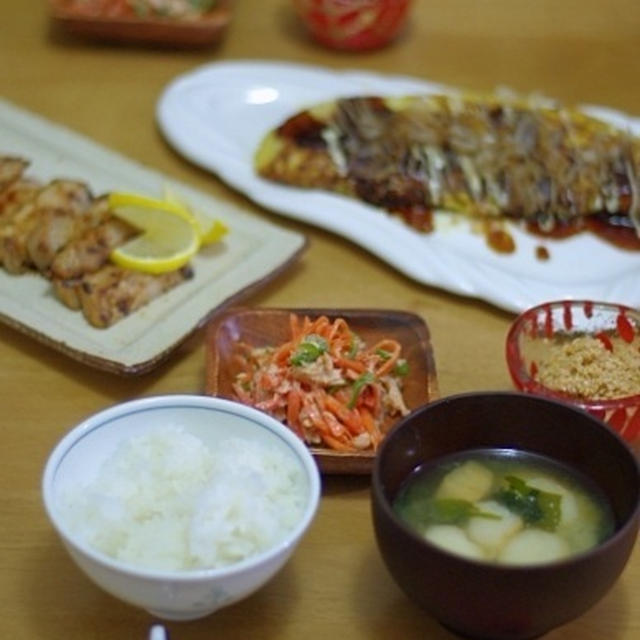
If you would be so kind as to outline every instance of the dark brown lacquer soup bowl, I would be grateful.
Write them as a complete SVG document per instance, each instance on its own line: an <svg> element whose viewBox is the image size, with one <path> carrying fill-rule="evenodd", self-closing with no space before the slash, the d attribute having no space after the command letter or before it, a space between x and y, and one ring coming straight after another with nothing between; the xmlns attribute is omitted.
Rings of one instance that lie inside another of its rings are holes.
<svg viewBox="0 0 640 640"><path fill-rule="evenodd" d="M640 508L640 479L638 463L632 452L622 439L595 417L564 402L518 392L479 392L447 397L418 409L398 423L383 442L375 462L372 479L372 517L378 548L390 574L407 596L450 630L464 637L500 640L517 640L537 637L581 615L604 596L616 581L627 563L637 537ZM401 520L392 505L411 472L444 457L475 449L516 450L550 458L594 483L608 499L613 515L613 533L597 546L562 560L517 566L469 559L456 555L430 543Z"/></svg>

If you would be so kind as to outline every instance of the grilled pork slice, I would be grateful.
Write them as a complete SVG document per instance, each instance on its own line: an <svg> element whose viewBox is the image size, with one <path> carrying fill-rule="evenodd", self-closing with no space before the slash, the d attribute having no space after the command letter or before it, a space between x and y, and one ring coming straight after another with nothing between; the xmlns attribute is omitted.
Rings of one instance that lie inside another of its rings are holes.
<svg viewBox="0 0 640 640"><path fill-rule="evenodd" d="M58 253L67 246L73 240L80 237L86 231L94 228L110 216L107 196L103 196L92 201L86 210L79 213L71 209L65 209L57 208L44 210L39 217L38 223L28 235L26 243L29 259L40 272L46 273Z"/></svg>
<svg viewBox="0 0 640 640"><path fill-rule="evenodd" d="M54 278L50 281L55 295L64 305L73 310L80 310L81 306L80 289L82 285L82 277L67 279Z"/></svg>
<svg viewBox="0 0 640 640"><path fill-rule="evenodd" d="M41 223L44 217L52 215L50 211L57 210L67 211L75 216L86 210L92 201L92 197L87 185L81 182L66 180L54 180L38 191L33 199L28 201L16 210L10 218L5 220L3 225L0 229L0 259L6 270L12 273L22 273L31 265L27 244L30 235Z"/></svg>
<svg viewBox="0 0 640 640"><path fill-rule="evenodd" d="M124 269L111 263L95 272L84 276L78 289L81 310L89 323L95 327L102 328L110 327L119 320L144 306L167 291L175 287L194 275L189 266L165 274L155 275Z"/></svg>
<svg viewBox="0 0 640 640"><path fill-rule="evenodd" d="M21 178L24 171L28 167L29 162L21 158L10 156L0 156L0 191L3 191L7 186Z"/></svg>
<svg viewBox="0 0 640 640"><path fill-rule="evenodd" d="M115 217L107 217L103 222L85 232L79 237L71 241L56 255L51 264L50 271L53 279L62 280L75 280L87 274L95 272L108 262L110 254L113 249L140 232L129 224Z"/></svg>
<svg viewBox="0 0 640 640"><path fill-rule="evenodd" d="M4 189L0 190L0 228L11 221L14 215L28 203L33 203L37 195L42 188L41 184L34 180L21 178L7 185Z"/></svg>

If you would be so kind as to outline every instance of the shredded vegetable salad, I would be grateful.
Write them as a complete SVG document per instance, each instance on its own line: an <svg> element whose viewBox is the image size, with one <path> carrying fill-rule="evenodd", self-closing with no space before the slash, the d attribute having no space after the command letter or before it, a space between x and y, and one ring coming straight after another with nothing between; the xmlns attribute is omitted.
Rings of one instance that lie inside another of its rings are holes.
<svg viewBox="0 0 640 640"><path fill-rule="evenodd" d="M91 15L101 15L109 17L161 17L183 19L198 17L214 8L218 0L71 0L69 4L71 8L79 13L85 13Z"/></svg>
<svg viewBox="0 0 640 640"><path fill-rule="evenodd" d="M257 347L238 342L238 362L241 370L235 377L233 388L239 400L264 411L283 421L310 446L323 446L336 451L351 452L377 449L390 418L406 415L409 411L402 395L403 382L408 372L408 363L402 356L400 342L386 337L370 347L351 329L345 319L321 316L314 320L290 314L290 339L279 346Z"/></svg>

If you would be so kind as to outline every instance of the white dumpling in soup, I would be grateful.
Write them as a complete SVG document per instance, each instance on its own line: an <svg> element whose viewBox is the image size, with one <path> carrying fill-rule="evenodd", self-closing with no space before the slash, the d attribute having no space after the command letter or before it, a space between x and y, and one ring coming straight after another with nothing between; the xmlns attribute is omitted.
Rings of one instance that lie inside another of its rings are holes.
<svg viewBox="0 0 640 640"><path fill-rule="evenodd" d="M432 525L427 528L424 534L425 539L439 547L454 554L468 558L482 560L487 558L481 548L467 537L464 531L458 527L453 525Z"/></svg>
<svg viewBox="0 0 640 640"><path fill-rule="evenodd" d="M476 504L477 509L486 514L493 514L495 518L476 516L470 518L467 524L467 533L469 538L484 549L489 558L494 558L498 552L512 536L523 528L523 522L521 518L502 505L492 500L486 500Z"/></svg>
<svg viewBox="0 0 640 640"><path fill-rule="evenodd" d="M435 494L435 499L450 499L465 500L473 503L486 497L492 489L494 478L493 473L484 465L473 460L469 460L458 466L444 476Z"/></svg>
<svg viewBox="0 0 640 640"><path fill-rule="evenodd" d="M522 530L510 539L498 555L497 560L501 563L515 565L524 565L551 562L567 557L571 554L570 546L564 539L557 534L534 528Z"/></svg>
<svg viewBox="0 0 640 640"><path fill-rule="evenodd" d="M578 553L589 549L597 545L599 541L597 533L593 526L588 522L578 526L572 527L565 532L565 537L570 544L574 552Z"/></svg>
<svg viewBox="0 0 640 640"><path fill-rule="evenodd" d="M579 507L575 495L563 485L552 479L547 477L535 477L527 480L528 485L536 489L561 496L560 509L560 519L559 526L567 526L574 522L579 517Z"/></svg>

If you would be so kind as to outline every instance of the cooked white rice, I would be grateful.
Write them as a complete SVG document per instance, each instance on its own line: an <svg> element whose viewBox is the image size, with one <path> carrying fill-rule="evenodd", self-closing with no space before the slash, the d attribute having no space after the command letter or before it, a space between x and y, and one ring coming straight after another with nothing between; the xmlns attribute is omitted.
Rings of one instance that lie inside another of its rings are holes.
<svg viewBox="0 0 640 640"><path fill-rule="evenodd" d="M87 486L68 491L61 496L60 507L70 528L91 546L120 561L160 570L179 570L227 566L278 544L299 520L304 509L307 486L301 464L274 446L238 438L226 439L213 452L199 438L177 427L165 427L125 440L101 467L95 480Z"/></svg>

